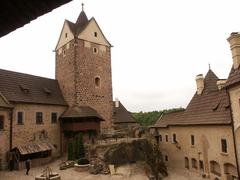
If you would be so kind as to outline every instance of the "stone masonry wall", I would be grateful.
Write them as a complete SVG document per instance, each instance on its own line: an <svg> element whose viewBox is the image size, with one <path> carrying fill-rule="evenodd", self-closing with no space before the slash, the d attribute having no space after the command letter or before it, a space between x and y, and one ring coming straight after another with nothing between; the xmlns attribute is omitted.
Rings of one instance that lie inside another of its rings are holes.
<svg viewBox="0 0 240 180"><path fill-rule="evenodd" d="M3 130L0 130L0 169L6 169L8 166L7 152L9 151L9 147L10 131L10 123L11 111L6 109L0 109L0 115L3 115L4 117L4 126Z"/></svg>
<svg viewBox="0 0 240 180"><path fill-rule="evenodd" d="M75 54L74 40L72 41L62 47L56 52L55 71L55 78L57 79L61 89L63 95L65 99L69 105L72 105L76 103L75 90L75 62L74 58Z"/></svg>
<svg viewBox="0 0 240 180"><path fill-rule="evenodd" d="M165 161L166 165L170 167L179 168L185 169L185 158L188 158L189 162L189 170L200 174L201 176L203 173L210 175L210 179L215 179L217 176L211 172L210 161L215 161L220 164L221 174L221 180L227 180L227 174L225 174L224 165L228 163L236 167L236 162L234 150L233 137L231 127L231 125L219 126L212 126L188 126L178 127L174 126L167 128L159 128L158 131L162 138L162 141L159 142L159 147L162 152L163 156L168 156L167 161ZM221 139L227 139L227 153L223 153L221 150ZM191 161L193 157L197 162L197 167L193 169ZM173 134L176 134L176 138L178 143L173 143L172 138ZM194 145L191 145L191 135L194 135L195 143ZM200 160L203 161L203 170L200 169L199 162ZM168 137L166 141L166 136Z"/></svg>
<svg viewBox="0 0 240 180"><path fill-rule="evenodd" d="M14 109L13 112L13 142L12 146L13 148L19 146L20 146L36 141L46 140L56 147L52 152L53 157L54 156L58 156L60 152L60 122L54 123L51 122L51 114L52 112L56 112L58 118L66 109L67 108L63 106L45 105L21 104L17 104ZM37 124L36 121L36 112L43 112L43 123L41 124ZM17 119L17 112L20 112L19 111L23 112L23 124L18 124ZM43 138L42 134L46 134L48 138Z"/></svg>
<svg viewBox="0 0 240 180"><path fill-rule="evenodd" d="M101 129L110 128L112 124L111 125L112 119L112 86L111 63L111 59L110 48L105 46L104 45L105 49L100 46L103 46L93 43L87 42L82 40L78 40L77 43L78 49L77 47L76 74L76 90L77 104L82 105L86 105L91 107L98 111L99 114L103 117L105 121L101 125ZM100 78L100 85L96 87L95 80L96 77ZM97 48L97 53L94 53L93 48Z"/></svg>
<svg viewBox="0 0 240 180"><path fill-rule="evenodd" d="M112 127L112 85L111 64L111 60L110 47L105 46L90 42L78 39L75 39L64 46L56 52L56 78L59 83L65 99L68 102L69 106L76 104L80 106L89 106L93 108L103 117L105 121L101 123L101 130ZM95 85L95 80L96 76L100 78L100 83L99 87ZM94 48L96 48L97 52L94 52Z"/></svg>

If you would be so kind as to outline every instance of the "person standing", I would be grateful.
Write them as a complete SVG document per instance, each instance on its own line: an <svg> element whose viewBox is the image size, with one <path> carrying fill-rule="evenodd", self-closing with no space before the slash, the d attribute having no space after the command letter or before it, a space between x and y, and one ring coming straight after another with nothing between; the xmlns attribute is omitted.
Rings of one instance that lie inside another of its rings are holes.
<svg viewBox="0 0 240 180"><path fill-rule="evenodd" d="M30 167L30 159L28 158L25 162L26 171L26 175L30 174L29 173Z"/></svg>

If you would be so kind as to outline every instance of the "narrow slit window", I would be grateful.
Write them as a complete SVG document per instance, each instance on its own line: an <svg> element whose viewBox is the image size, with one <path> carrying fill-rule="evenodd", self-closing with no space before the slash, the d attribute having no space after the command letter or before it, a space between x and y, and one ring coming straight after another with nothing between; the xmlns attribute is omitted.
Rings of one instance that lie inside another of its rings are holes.
<svg viewBox="0 0 240 180"><path fill-rule="evenodd" d="M3 130L4 128L4 116L1 115L0 118L0 130Z"/></svg>
<svg viewBox="0 0 240 180"><path fill-rule="evenodd" d="M227 153L227 140L225 139L221 139L221 148L223 153Z"/></svg>
<svg viewBox="0 0 240 180"><path fill-rule="evenodd" d="M101 81L99 77L96 77L95 80L95 85L96 87L100 87L100 82L101 84L100 80Z"/></svg>
<svg viewBox="0 0 240 180"><path fill-rule="evenodd" d="M195 145L195 140L194 135L191 135L191 145Z"/></svg>
<svg viewBox="0 0 240 180"><path fill-rule="evenodd" d="M94 37L97 37L98 36L97 32L94 32Z"/></svg>

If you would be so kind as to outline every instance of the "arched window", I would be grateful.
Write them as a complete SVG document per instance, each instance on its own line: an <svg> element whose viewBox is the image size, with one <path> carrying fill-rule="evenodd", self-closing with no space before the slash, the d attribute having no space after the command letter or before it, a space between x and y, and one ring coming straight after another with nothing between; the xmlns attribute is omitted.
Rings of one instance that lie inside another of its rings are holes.
<svg viewBox="0 0 240 180"><path fill-rule="evenodd" d="M197 160L194 158L191 159L192 168L197 169Z"/></svg>
<svg viewBox="0 0 240 180"><path fill-rule="evenodd" d="M185 168L189 169L189 160L186 156L185 159Z"/></svg>
<svg viewBox="0 0 240 180"><path fill-rule="evenodd" d="M215 161L210 161L210 167L211 173L212 173L218 176L221 176L221 169L219 163Z"/></svg>
<svg viewBox="0 0 240 180"><path fill-rule="evenodd" d="M96 87L100 87L100 82L101 84L100 80L101 82L100 77L96 77L95 80L95 85Z"/></svg>

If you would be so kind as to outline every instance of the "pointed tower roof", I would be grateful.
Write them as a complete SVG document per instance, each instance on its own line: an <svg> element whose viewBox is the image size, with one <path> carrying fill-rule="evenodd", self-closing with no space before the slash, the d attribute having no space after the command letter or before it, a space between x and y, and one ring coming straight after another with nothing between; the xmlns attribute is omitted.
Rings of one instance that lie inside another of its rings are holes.
<svg viewBox="0 0 240 180"><path fill-rule="evenodd" d="M78 17L78 18L75 24L76 30L75 34L76 33L77 34L81 32L86 26L88 23L89 22L87 17L84 11L84 5L82 2L82 10Z"/></svg>
<svg viewBox="0 0 240 180"><path fill-rule="evenodd" d="M204 88L203 93L208 93L213 91L217 91L218 90L217 83L217 82L219 79L211 69L210 68L206 75L204 81Z"/></svg>

